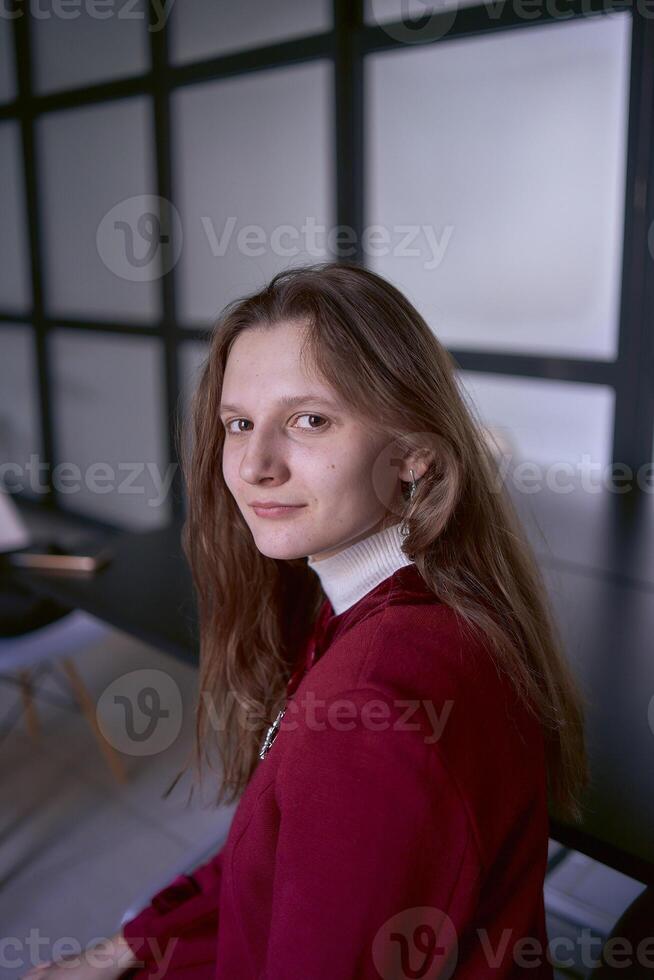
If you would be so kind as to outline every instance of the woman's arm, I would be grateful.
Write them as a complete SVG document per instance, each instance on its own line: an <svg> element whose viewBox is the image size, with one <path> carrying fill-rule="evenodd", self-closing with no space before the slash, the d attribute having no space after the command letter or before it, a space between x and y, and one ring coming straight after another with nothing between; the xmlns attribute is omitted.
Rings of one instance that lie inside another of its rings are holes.
<svg viewBox="0 0 654 980"><path fill-rule="evenodd" d="M149 905L122 926L122 934L137 960L147 967L156 962L160 963L172 956L179 958L181 951L178 947L186 942L193 942L193 958L201 959L205 951L209 959L214 954L218 924L218 904L222 873L223 849L190 874L179 875L151 898Z"/></svg>
<svg viewBox="0 0 654 980"><path fill-rule="evenodd" d="M121 930L109 940L91 945L81 953L35 966L22 976L27 980L117 980L130 970L144 968L163 976L174 957L176 967L183 968L185 963L213 962L215 955L222 856L222 850L190 874L180 875L153 896L149 904L140 913L123 925Z"/></svg>

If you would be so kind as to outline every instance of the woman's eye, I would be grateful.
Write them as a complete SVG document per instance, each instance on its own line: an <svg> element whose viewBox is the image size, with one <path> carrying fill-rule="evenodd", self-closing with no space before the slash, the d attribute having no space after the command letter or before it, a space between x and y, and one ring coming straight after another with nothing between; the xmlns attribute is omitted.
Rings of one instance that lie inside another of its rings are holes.
<svg viewBox="0 0 654 980"><path fill-rule="evenodd" d="M298 418L316 419L323 420L321 421L326 424L317 427L311 426L306 427L310 430L313 429L315 432L315 429L325 428L328 423L326 419L319 415L306 413L297 417ZM301 425L300 428L306 428Z"/></svg>
<svg viewBox="0 0 654 980"><path fill-rule="evenodd" d="M224 424L225 428L228 433L236 434L236 433L244 431L243 429L235 429L231 428L235 423L237 424L241 422L247 422L250 420L244 419L234 419Z"/></svg>
<svg viewBox="0 0 654 980"><path fill-rule="evenodd" d="M319 415L311 413L305 413L298 416L296 420L304 418L311 420L320 420L322 424L317 426L311 424L298 427L307 431L318 431L328 426L328 421L323 417ZM251 424L250 420L242 418L240 419L237 418L225 423L225 429L227 433L234 434L242 433L247 430L238 427L240 423Z"/></svg>

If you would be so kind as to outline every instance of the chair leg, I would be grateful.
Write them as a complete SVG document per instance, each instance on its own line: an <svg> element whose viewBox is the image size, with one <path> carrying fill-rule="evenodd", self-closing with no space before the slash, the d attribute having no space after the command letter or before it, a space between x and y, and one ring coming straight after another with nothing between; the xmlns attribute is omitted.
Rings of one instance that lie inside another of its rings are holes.
<svg viewBox="0 0 654 980"><path fill-rule="evenodd" d="M98 724L95 709L91 695L86 686L73 661L69 658L62 658L60 662L73 690L76 699L114 776L119 783L123 784L127 782L126 772L123 763L115 749L105 738Z"/></svg>
<svg viewBox="0 0 654 980"><path fill-rule="evenodd" d="M19 671L19 677L23 707L27 725L28 732L33 741L38 742L40 738L40 726L35 702L33 697L32 678L29 669L24 669Z"/></svg>

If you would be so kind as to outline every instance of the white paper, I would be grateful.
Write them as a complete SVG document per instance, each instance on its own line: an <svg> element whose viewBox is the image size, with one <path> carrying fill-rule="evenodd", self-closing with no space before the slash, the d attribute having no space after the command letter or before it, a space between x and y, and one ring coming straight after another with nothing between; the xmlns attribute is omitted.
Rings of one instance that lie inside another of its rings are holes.
<svg viewBox="0 0 654 980"><path fill-rule="evenodd" d="M29 546L32 542L30 533L15 503L9 494L4 491L0 491L0 552L10 551Z"/></svg>

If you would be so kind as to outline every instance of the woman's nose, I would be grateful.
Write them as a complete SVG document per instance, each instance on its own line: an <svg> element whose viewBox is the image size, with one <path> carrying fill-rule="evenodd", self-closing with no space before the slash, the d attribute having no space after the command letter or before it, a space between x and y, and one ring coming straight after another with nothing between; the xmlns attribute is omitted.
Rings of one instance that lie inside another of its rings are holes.
<svg viewBox="0 0 654 980"><path fill-rule="evenodd" d="M265 477L278 477L282 476L287 467L283 455L282 450L274 436L261 431L260 433L249 435L246 449L241 461L240 474L242 479L252 483L258 482Z"/></svg>

